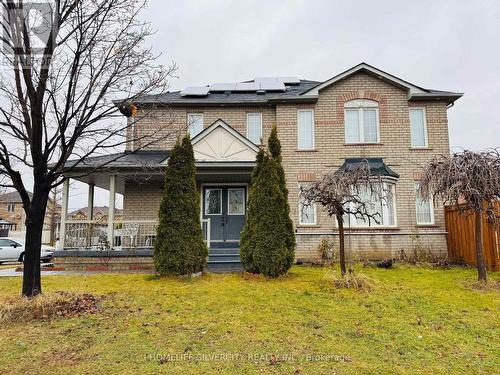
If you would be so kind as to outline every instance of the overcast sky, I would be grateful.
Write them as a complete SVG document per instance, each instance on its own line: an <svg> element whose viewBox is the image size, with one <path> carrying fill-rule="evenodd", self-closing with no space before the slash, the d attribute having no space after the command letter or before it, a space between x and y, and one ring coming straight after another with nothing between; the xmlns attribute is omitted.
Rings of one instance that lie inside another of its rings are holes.
<svg viewBox="0 0 500 375"><path fill-rule="evenodd" d="M173 60L178 66L178 78L171 81L171 90L177 90L189 85L202 85L218 82L231 82L251 79L256 76L290 76L323 81L363 61L422 87L466 93L448 112L449 118L450 142L452 148L482 149L500 145L500 117L497 113L500 103L500 1L456 1L410 1L256 0L182 0L151 0L143 17L150 21L157 34L149 41L157 52L162 53L161 60L166 65ZM86 199L80 188L71 204L73 208L86 205ZM99 193L95 203L106 204L106 195Z"/></svg>

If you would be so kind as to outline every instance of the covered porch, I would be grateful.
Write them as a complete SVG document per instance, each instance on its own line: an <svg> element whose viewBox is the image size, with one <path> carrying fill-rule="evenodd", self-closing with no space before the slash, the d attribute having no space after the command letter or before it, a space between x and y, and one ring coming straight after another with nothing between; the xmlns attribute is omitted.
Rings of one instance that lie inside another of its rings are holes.
<svg viewBox="0 0 500 375"><path fill-rule="evenodd" d="M170 151L138 151L92 158L82 163L71 164L66 173L67 179L63 185L62 196L61 225L59 247L61 251L73 250L102 252L103 251L117 251L128 252L152 250L158 223L157 215L163 191L163 178ZM204 239L209 248L228 248L239 247L239 233L245 218L248 187L258 147L222 121L219 120L192 139L197 171L196 178L198 189L200 193L200 218ZM84 219L67 216L70 203L69 186L73 179L87 185L87 215ZM96 188L104 189L109 192L108 206L109 213L106 219L95 217L93 211ZM123 197L123 213L120 218L113 214L116 208L117 194Z"/></svg>

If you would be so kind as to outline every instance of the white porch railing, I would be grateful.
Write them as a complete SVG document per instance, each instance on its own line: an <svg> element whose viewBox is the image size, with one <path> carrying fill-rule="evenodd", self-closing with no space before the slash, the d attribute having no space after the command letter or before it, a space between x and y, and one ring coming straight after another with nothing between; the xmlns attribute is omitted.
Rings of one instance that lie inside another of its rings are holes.
<svg viewBox="0 0 500 375"><path fill-rule="evenodd" d="M122 220L113 222L113 243L109 245L108 235L109 231L107 222L101 222L89 220L66 220L66 225L64 247L66 249L96 249L94 250L108 248L127 250L142 248L152 248L155 240L158 222L157 220ZM210 219L201 219L204 242L210 247Z"/></svg>

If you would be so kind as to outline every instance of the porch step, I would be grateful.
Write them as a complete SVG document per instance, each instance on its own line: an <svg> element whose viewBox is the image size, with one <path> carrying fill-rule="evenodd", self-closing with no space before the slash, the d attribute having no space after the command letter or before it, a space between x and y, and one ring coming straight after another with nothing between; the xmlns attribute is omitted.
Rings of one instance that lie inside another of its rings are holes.
<svg viewBox="0 0 500 375"><path fill-rule="evenodd" d="M207 270L211 272L240 272L244 269L241 264L238 248L209 248L209 255L208 259Z"/></svg>

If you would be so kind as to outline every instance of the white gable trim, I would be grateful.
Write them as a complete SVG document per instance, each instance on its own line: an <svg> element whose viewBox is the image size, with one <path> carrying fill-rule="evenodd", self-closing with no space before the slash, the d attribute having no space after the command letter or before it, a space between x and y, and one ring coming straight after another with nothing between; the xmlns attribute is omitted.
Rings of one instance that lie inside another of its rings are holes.
<svg viewBox="0 0 500 375"><path fill-rule="evenodd" d="M429 92L426 90L389 74L369 65L365 63L361 63L334 77L318 85L307 91L302 94L303 96L318 95L320 90L346 78L360 71L367 71L385 80L393 83L397 85L408 89L410 96L414 94L425 94Z"/></svg>
<svg viewBox="0 0 500 375"><path fill-rule="evenodd" d="M199 142L203 139L207 137L207 136L221 126L223 128L233 136L242 142L246 145L256 153L259 151L259 148L252 142L223 121L223 120L219 119L212 124L207 128L198 134L191 140L193 147Z"/></svg>

